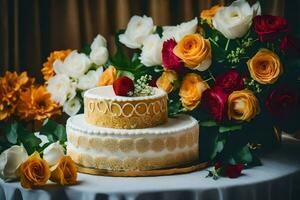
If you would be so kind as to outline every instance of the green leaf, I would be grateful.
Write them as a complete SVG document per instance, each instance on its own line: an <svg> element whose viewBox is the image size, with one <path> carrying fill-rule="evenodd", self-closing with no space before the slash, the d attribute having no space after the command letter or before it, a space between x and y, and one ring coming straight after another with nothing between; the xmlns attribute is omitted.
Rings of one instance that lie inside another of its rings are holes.
<svg viewBox="0 0 300 200"><path fill-rule="evenodd" d="M252 162L252 155L250 151L248 146L246 144L244 147L233 156L236 162L239 163L247 164Z"/></svg>
<svg viewBox="0 0 300 200"><path fill-rule="evenodd" d="M234 131L241 130L243 126L241 125L235 125L233 126L220 126L219 128L219 132L222 133L229 132L230 131Z"/></svg>
<svg viewBox="0 0 300 200"><path fill-rule="evenodd" d="M9 123L5 129L6 135L6 137L8 141L9 142L13 144L17 144L18 134L17 132L18 128L18 123L15 121L11 122L13 123Z"/></svg>
<svg viewBox="0 0 300 200"><path fill-rule="evenodd" d="M18 128L18 133L20 144L21 142L29 155L33 153L34 151L38 150L39 146L40 143L42 142L40 138L37 137L32 133L26 129L22 126L19 125Z"/></svg>
<svg viewBox="0 0 300 200"><path fill-rule="evenodd" d="M134 80L134 74L128 71L120 70L118 70L117 75L117 77L125 76L133 80Z"/></svg>
<svg viewBox="0 0 300 200"><path fill-rule="evenodd" d="M65 127L63 125L56 122L53 120L49 119L45 121L40 131L40 134L46 135L49 141L52 142L61 141L59 142L63 143L67 140L66 131Z"/></svg>
<svg viewBox="0 0 300 200"><path fill-rule="evenodd" d="M161 38L162 36L163 30L162 26L157 26L156 28L156 32Z"/></svg>
<svg viewBox="0 0 300 200"><path fill-rule="evenodd" d="M226 140L219 140L221 141L217 141L215 144L215 146L211 156L211 159L214 159L218 153L219 153L224 149L225 141Z"/></svg>
<svg viewBox="0 0 300 200"><path fill-rule="evenodd" d="M121 43L119 41L119 35L125 32L124 30L120 30L115 36L115 42L117 49L116 53L110 58L111 62L116 68L120 69L130 67L131 62L130 61L130 60L125 54L122 47Z"/></svg>
<svg viewBox="0 0 300 200"><path fill-rule="evenodd" d="M55 131L54 129L54 134L61 143L63 143L67 141L66 128L61 124L57 124Z"/></svg>
<svg viewBox="0 0 300 200"><path fill-rule="evenodd" d="M215 121L211 120L207 121L203 121L199 122L199 125L203 127L212 127L217 126L217 123Z"/></svg>
<svg viewBox="0 0 300 200"><path fill-rule="evenodd" d="M91 51L90 45L85 45L80 51L80 53L85 53L83 54L89 55Z"/></svg>

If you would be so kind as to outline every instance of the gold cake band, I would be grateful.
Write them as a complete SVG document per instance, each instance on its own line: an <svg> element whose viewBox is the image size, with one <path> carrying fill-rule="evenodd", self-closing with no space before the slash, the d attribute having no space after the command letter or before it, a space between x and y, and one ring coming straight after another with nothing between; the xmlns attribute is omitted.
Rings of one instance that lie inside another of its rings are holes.
<svg viewBox="0 0 300 200"><path fill-rule="evenodd" d="M108 152L112 153L119 152L125 154L129 152L134 151L141 154L150 151L156 152L160 152L166 150L170 152L174 151L175 149L179 149L190 148L194 146L198 146L199 133L197 128L193 128L183 132L175 134L166 134L162 135L146 136L138 135L140 136L120 137L102 136L92 135L81 133L77 133L70 131L68 133L68 140L74 147L81 148L87 150L91 149L98 152Z"/></svg>
<svg viewBox="0 0 300 200"><path fill-rule="evenodd" d="M88 98L85 97L84 102L84 108L85 120L89 123L97 126L110 128L133 129L153 127L167 122L168 115L167 108L167 96L162 96L157 98L152 99L148 99L141 101L121 101L103 100Z"/></svg>
<svg viewBox="0 0 300 200"><path fill-rule="evenodd" d="M151 157L132 157L126 158L122 160L117 158L112 157L96 156L94 157L89 154L80 152L68 147L67 151L68 155L70 155L74 162L82 166L90 168L100 169L117 170L115 171L124 170L147 170L164 168L183 165L181 164L185 163L189 163L198 160L198 148L196 147L186 152L170 153L163 156Z"/></svg>

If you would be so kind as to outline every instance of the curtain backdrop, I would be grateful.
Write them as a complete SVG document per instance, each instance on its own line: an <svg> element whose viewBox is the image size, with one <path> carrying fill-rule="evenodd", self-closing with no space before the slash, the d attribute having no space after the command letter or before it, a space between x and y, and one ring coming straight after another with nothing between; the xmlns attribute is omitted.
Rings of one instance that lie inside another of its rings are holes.
<svg viewBox="0 0 300 200"><path fill-rule="evenodd" d="M56 50L60 50L69 48L74 49L79 49L86 44L91 43L93 38L99 33L105 36L109 43L109 48L112 53L114 51L113 40L115 32L121 28L125 28L131 16L135 14L140 15L145 14L152 17L156 25L172 25L189 20L199 15L200 11L207 8L219 2L227 4L230 2L224 0L220 1L206 0L0 0L0 76L5 70L28 71L30 75L35 76L41 79L41 75L40 70L44 61L51 51ZM299 19L300 1L269 0L261 0L264 15L265 14L287 15L293 27L299 27Z"/></svg>

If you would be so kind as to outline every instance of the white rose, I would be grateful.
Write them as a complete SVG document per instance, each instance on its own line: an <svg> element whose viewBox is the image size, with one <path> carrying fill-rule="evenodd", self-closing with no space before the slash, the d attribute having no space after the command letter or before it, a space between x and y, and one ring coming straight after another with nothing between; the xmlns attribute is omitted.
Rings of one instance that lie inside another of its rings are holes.
<svg viewBox="0 0 300 200"><path fill-rule="evenodd" d="M53 100L61 105L63 105L67 99L67 98L71 98L71 97L76 95L75 87L74 87L72 82L68 76L64 74L56 74L56 75L49 79L47 83L47 90L51 95L51 97Z"/></svg>
<svg viewBox="0 0 300 200"><path fill-rule="evenodd" d="M96 70L91 70L85 75L80 77L78 83L77 88L83 90L85 90L96 87L98 82L99 78L103 72L103 67L100 67Z"/></svg>
<svg viewBox="0 0 300 200"><path fill-rule="evenodd" d="M181 23L180 25L174 26L164 26L163 29L163 33L162 33L164 41L170 39L174 38L176 42L178 42L185 36L189 34L192 34L196 32L198 23L198 19L196 18L190 21Z"/></svg>
<svg viewBox="0 0 300 200"><path fill-rule="evenodd" d="M48 162L49 165L51 166L56 164L59 160L61 158L65 155L64 150L64 149L58 142L50 144L48 147L47 147L44 149L43 154L43 159Z"/></svg>
<svg viewBox="0 0 300 200"><path fill-rule="evenodd" d="M107 46L107 42L106 40L102 35L98 34L94 39L91 45L91 48L92 50L95 49L102 47L106 47Z"/></svg>
<svg viewBox="0 0 300 200"><path fill-rule="evenodd" d="M16 172L20 165L27 159L28 155L24 147L23 146L19 146L15 145L13 146L1 153L0 158L0 177L4 179L5 180L12 180L17 178L18 177Z"/></svg>
<svg viewBox="0 0 300 200"><path fill-rule="evenodd" d="M224 7L219 11L215 15L212 20L214 28L221 32L226 38L231 39L240 38L244 36L246 34L250 27L252 23L252 19L255 15L260 14L260 3L256 4L251 7L247 1L243 0L237 0L227 7Z"/></svg>
<svg viewBox="0 0 300 200"><path fill-rule="evenodd" d="M70 116L72 116L76 115L79 111L81 107L81 104L79 98L75 97L72 99L71 99L64 103L63 107L63 111Z"/></svg>
<svg viewBox="0 0 300 200"><path fill-rule="evenodd" d="M149 36L145 39L145 40L143 44L142 51L140 58L141 62L146 66L150 66L161 65L162 63L162 55L161 57L162 46L163 44L161 39L158 34L154 34Z"/></svg>
<svg viewBox="0 0 300 200"><path fill-rule="evenodd" d="M119 37L120 42L127 46L127 47L135 49L137 48L141 48L144 41L147 36L153 33L154 29L153 21L151 17L143 16L144 17L138 16L133 16L130 20L127 26L126 30L124 34L120 34Z"/></svg>
<svg viewBox="0 0 300 200"><path fill-rule="evenodd" d="M57 74L65 74L73 78L78 78L84 74L89 68L91 64L91 62L89 58L84 54L83 53L79 53L75 50L74 50L67 56L63 62L59 60L56 60L53 64L54 70L56 73Z"/></svg>
<svg viewBox="0 0 300 200"><path fill-rule="evenodd" d="M100 66L104 65L107 62L109 54L107 48L102 46L103 47L99 47L94 49L93 48L90 54L90 58L92 62Z"/></svg>

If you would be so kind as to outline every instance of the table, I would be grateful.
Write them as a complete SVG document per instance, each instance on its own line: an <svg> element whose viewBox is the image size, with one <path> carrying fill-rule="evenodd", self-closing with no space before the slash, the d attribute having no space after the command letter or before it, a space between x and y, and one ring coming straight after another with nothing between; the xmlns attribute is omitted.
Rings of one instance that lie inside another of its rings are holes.
<svg viewBox="0 0 300 200"><path fill-rule="evenodd" d="M237 179L221 178L217 180L206 178L207 170L203 170L187 174L166 176L150 177L134 177L136 178L94 176L83 174L79 174L78 179L78 185L67 187L59 187L55 185L50 185L42 189L31 190L23 189L18 182L6 183L0 180L0 200L20 199L31 200L59 200L63 199L78 200L97 200L101 199L116 200L146 200L153 199L157 200L164 199L180 200L182 199L186 200L190 199L195 200L199 200L203 199L208 200L252 200L295 199L299 199L300 195L300 141L284 135L282 148L275 151L262 157L263 166L255 167L244 171L243 175Z"/></svg>

